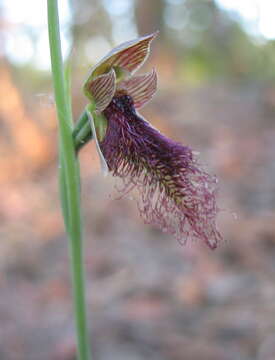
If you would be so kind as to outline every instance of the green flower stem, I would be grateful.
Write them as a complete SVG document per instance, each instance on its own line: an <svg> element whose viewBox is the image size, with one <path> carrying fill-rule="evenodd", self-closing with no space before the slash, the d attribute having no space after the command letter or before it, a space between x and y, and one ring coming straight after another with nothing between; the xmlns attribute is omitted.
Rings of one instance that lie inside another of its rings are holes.
<svg viewBox="0 0 275 360"><path fill-rule="evenodd" d="M57 0L48 0L48 26L50 47L52 67L53 81L59 126L60 169L59 174L60 178L61 198L65 225L70 242L70 249L72 276L75 318L77 334L78 360L89 360L90 356L86 318L84 269L83 260L82 237L82 228L80 198L80 179L79 166L74 147L74 143L72 135L72 114L70 106L70 99L65 82L61 49Z"/></svg>
<svg viewBox="0 0 275 360"><path fill-rule="evenodd" d="M85 109L81 115L79 119L74 128L73 133L74 145L77 152L88 142L93 138L92 134L90 122L87 113Z"/></svg>
<svg viewBox="0 0 275 360"><path fill-rule="evenodd" d="M89 120L87 114L86 109L85 109L80 116L80 117L75 125L74 129L73 130L73 137L75 138L77 135L85 125L89 124Z"/></svg>

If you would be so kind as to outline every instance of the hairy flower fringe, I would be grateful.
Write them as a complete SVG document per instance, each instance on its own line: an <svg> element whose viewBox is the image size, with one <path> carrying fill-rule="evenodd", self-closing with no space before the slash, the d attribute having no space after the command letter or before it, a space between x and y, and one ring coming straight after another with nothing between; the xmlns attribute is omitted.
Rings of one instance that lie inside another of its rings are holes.
<svg viewBox="0 0 275 360"><path fill-rule="evenodd" d="M199 168L193 156L192 150L167 138L154 128L136 113L131 96L122 93L115 96L109 106L105 109L104 114L108 121L108 127L105 137L100 146L109 168L113 175L122 178L124 184L123 191L128 192L136 188L139 193L138 207L145 222L156 225L166 232L173 234L181 243L185 243L189 238L197 238L203 240L210 248L215 249L221 236L216 227L216 217L218 210L216 203L217 181L215 177L208 174Z"/></svg>

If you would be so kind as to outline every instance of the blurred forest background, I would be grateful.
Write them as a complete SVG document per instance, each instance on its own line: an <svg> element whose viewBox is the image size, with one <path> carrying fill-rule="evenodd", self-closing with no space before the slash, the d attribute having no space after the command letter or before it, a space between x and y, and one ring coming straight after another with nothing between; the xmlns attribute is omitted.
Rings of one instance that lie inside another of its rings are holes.
<svg viewBox="0 0 275 360"><path fill-rule="evenodd" d="M73 106L76 119L86 104L81 87L89 68L115 44L158 30L160 34L153 44L150 58L142 71L156 67L159 77L159 92L141 114L167 135L200 152L201 160L220 180L219 205L223 209L219 217L219 225L225 241L213 253L203 244L195 242L182 246L170 236L141 222L134 201L128 198L117 200L114 179L101 175L94 144L89 144L80 154L83 182L82 191L86 233L85 257L87 270L89 324L91 328L91 341L95 360L275 360L275 136L275 42L253 32L253 24L246 24L238 13L224 9L216 0L76 0L68 2L60 0L65 43L71 51L73 74L72 78ZM0 285L0 360L75 360L75 351L67 244L60 213L57 178L56 122L49 67L46 20L46 1L18 2L1 0L0 6Z"/></svg>

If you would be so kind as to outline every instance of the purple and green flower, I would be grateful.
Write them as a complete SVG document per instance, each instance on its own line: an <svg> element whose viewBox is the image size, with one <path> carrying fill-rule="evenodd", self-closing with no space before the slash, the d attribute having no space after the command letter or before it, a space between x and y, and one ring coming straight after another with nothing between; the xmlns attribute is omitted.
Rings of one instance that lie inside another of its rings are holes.
<svg viewBox="0 0 275 360"><path fill-rule="evenodd" d="M217 229L216 222L218 207L216 202L217 190L217 180L215 176L210 175L200 167L191 149L166 137L146 121L137 111L152 98L157 88L157 76L155 70L145 74L137 75L135 73L145 61L149 53L151 41L155 38L156 33L125 43L114 49L97 64L92 69L84 86L84 93L91 102L87 109L93 134L103 167L114 176L122 179L124 185L122 190L124 194L136 189L139 194L137 202L140 213L145 222L156 225L164 231L173 234L181 242L185 243L189 238L202 240L212 249L216 248L221 236Z"/></svg>

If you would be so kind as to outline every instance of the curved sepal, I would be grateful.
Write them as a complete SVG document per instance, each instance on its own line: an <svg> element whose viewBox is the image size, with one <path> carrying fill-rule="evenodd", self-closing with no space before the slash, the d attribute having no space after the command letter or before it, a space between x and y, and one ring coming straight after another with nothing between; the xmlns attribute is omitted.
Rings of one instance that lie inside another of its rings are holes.
<svg viewBox="0 0 275 360"><path fill-rule="evenodd" d="M126 42L113 49L97 64L92 68L84 87L85 89L87 81L89 83L92 79L96 77L109 71L112 66L115 70L117 77L117 81L120 81L127 77L130 74L134 73L144 62L149 54L150 50L150 44L153 39L157 36L158 32L156 32L146 36L140 37L134 40Z"/></svg>
<svg viewBox="0 0 275 360"><path fill-rule="evenodd" d="M135 109L138 109L145 105L149 101L151 100L157 89L157 74L154 68L151 72L139 75L133 76L130 78L121 82L118 87L118 90L123 90L127 92L127 94L131 96L134 102Z"/></svg>
<svg viewBox="0 0 275 360"><path fill-rule="evenodd" d="M106 177L109 171L108 166L102 152L99 144L99 140L101 136L100 132L102 131L96 123L94 118L96 115L93 116L92 112L89 109L89 105L86 109L88 117L90 121L92 132L94 139L95 139L96 147L100 160L101 168L104 175ZM101 120L106 121L104 118L102 119L98 119Z"/></svg>
<svg viewBox="0 0 275 360"><path fill-rule="evenodd" d="M112 69L107 73L99 76L86 82L84 86L84 92L87 97L94 103L96 112L101 112L108 106L112 99L114 95L115 91L115 79L116 81L115 71Z"/></svg>

